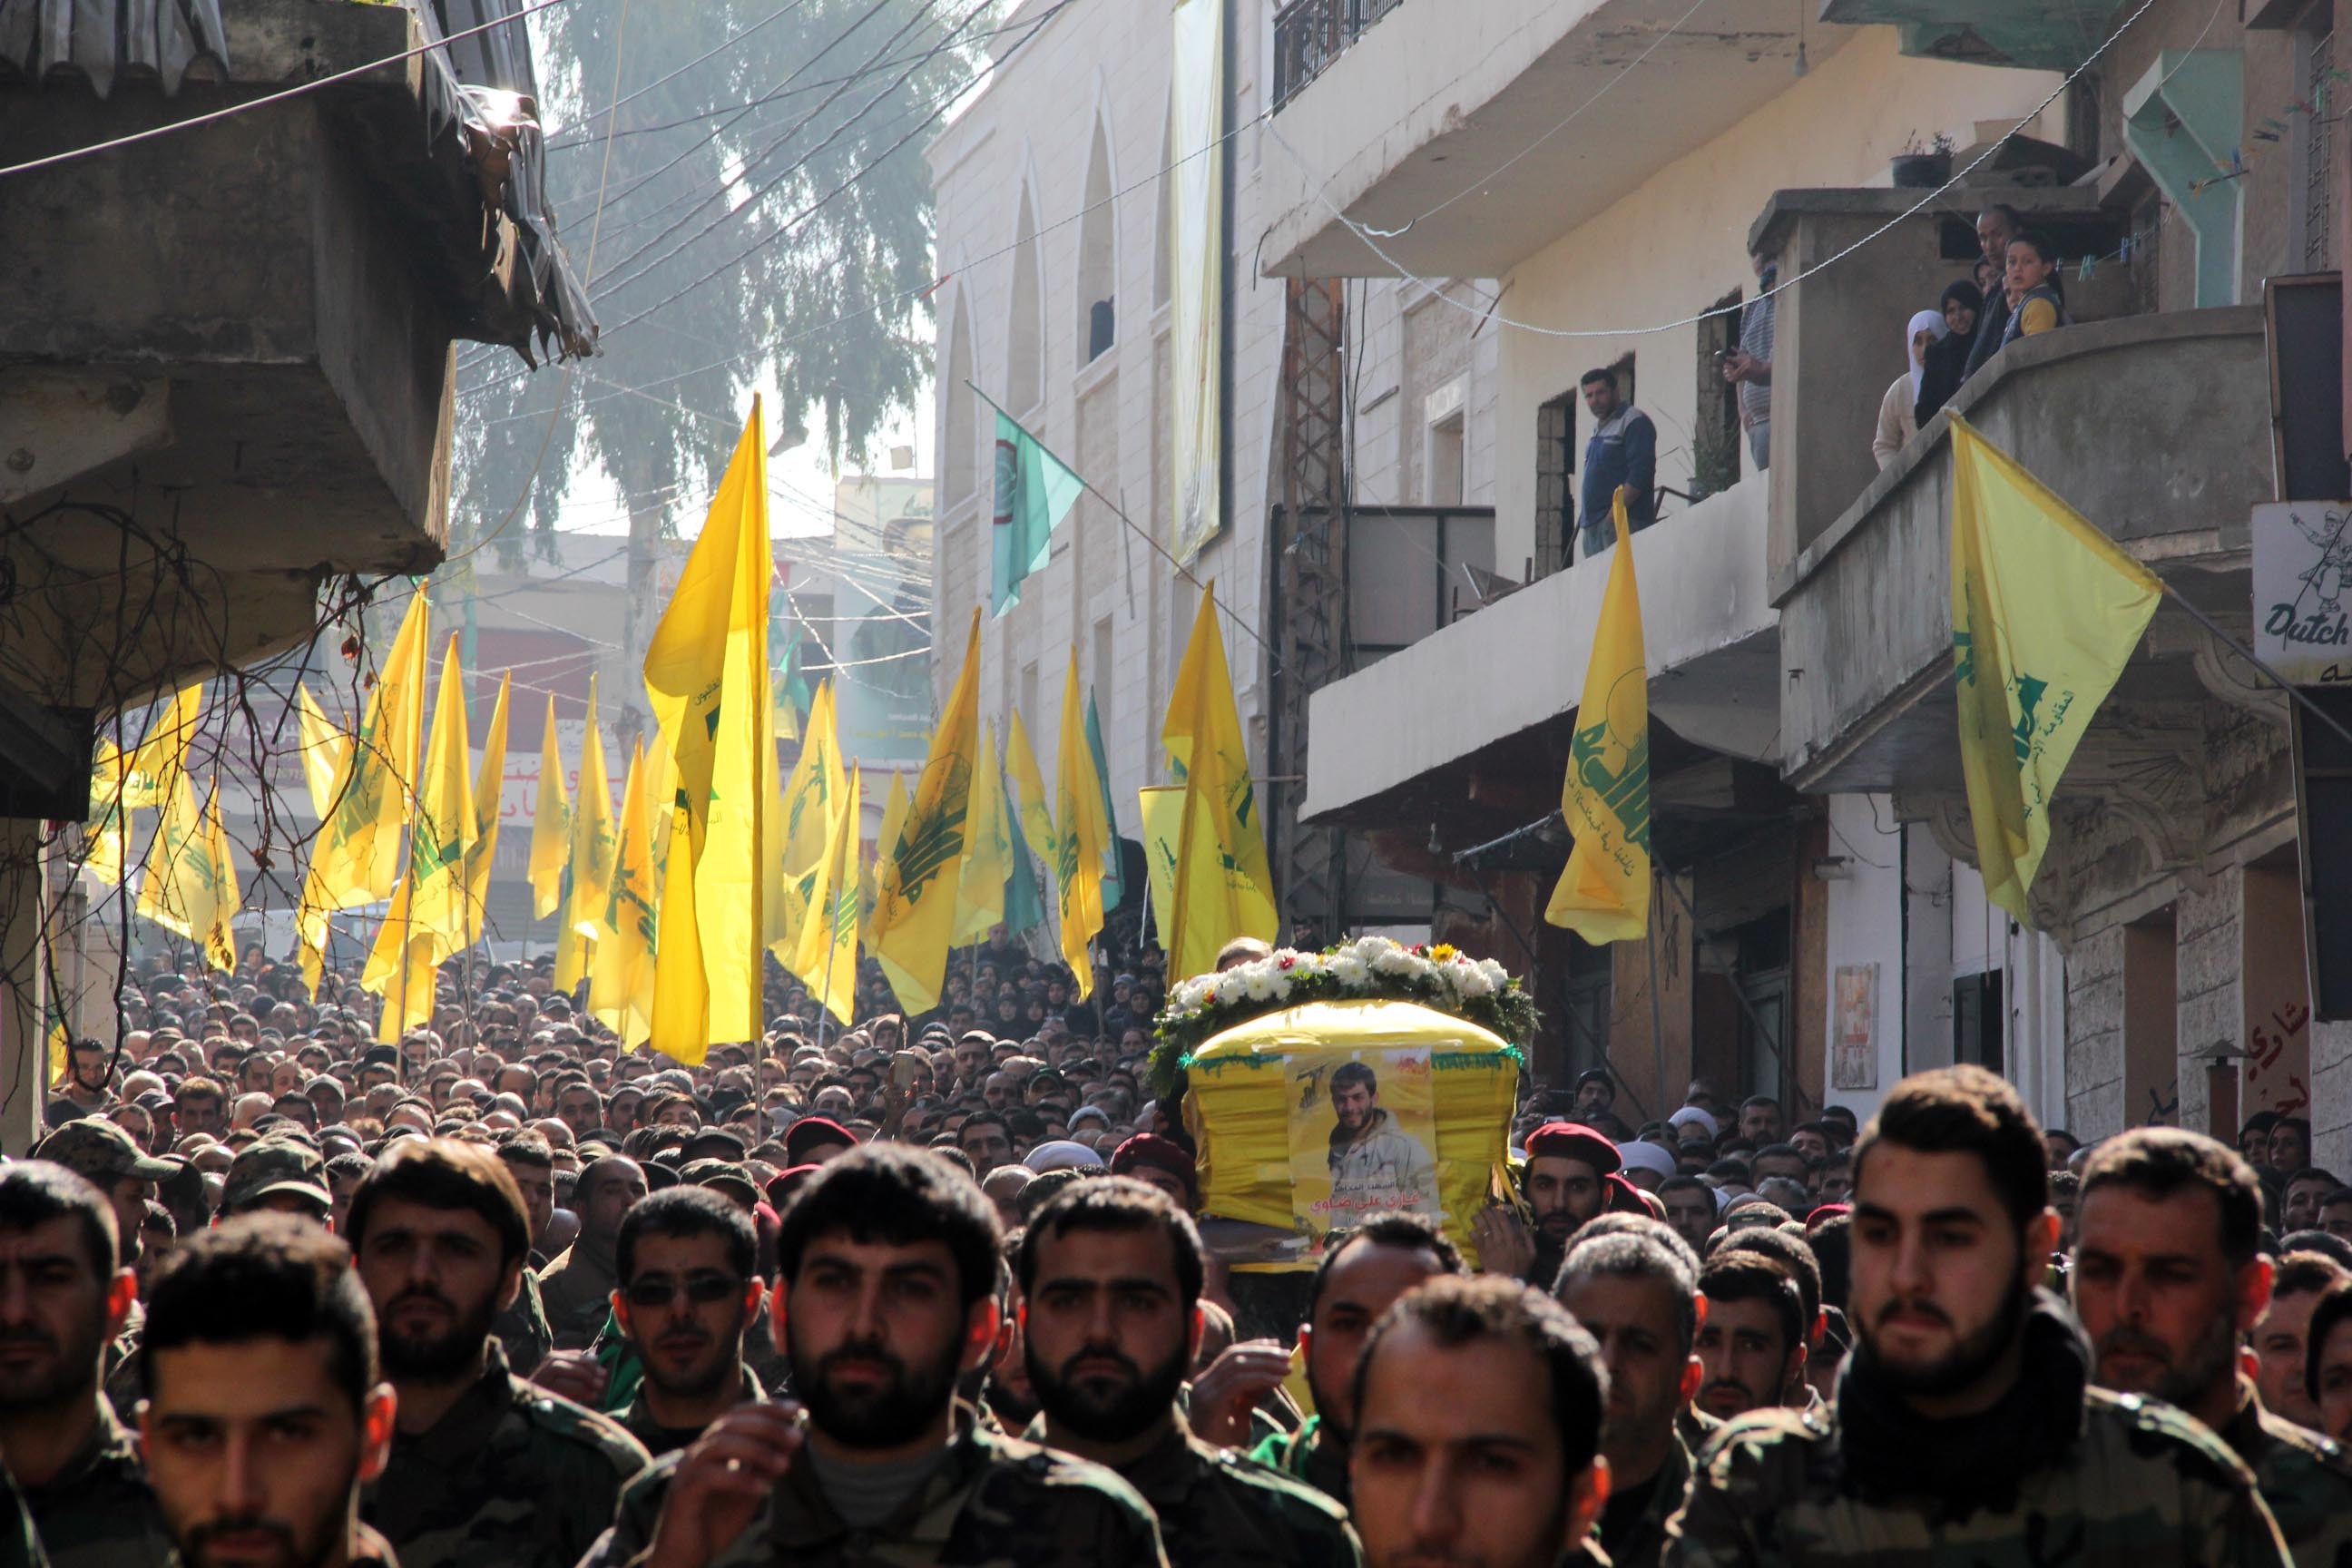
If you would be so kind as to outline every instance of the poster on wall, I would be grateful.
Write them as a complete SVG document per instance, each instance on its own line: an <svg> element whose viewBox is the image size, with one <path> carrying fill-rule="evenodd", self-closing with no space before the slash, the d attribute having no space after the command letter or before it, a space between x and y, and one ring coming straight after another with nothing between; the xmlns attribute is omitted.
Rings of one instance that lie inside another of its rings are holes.
<svg viewBox="0 0 2352 1568"><path fill-rule="evenodd" d="M1429 1047L1364 1049L1343 1057L1328 1051L1285 1057L1295 1217L1318 1240L1332 1230L1352 1227L1371 1213L1402 1209L1442 1223Z"/></svg>
<svg viewBox="0 0 2352 1568"><path fill-rule="evenodd" d="M1173 7L1172 140L1181 155L1172 174L1171 243L1171 461L1172 552L1181 564L1190 564L1221 527L1222 259L1223 247L1223 0L1179 0Z"/></svg>
<svg viewBox="0 0 2352 1568"><path fill-rule="evenodd" d="M1872 963L1837 966L1833 975L1834 1025L1832 1049L1832 1088L1838 1089L1875 1089L1878 1086L1878 1063L1875 1035L1878 964Z"/></svg>

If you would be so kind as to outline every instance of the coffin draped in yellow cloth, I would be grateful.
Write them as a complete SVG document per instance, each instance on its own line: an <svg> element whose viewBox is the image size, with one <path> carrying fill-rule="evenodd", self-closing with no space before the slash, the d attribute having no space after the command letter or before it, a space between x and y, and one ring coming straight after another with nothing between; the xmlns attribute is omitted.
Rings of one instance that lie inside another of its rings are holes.
<svg viewBox="0 0 2352 1568"><path fill-rule="evenodd" d="M1183 1059L1189 1081L1183 1117L1198 1145L1204 1230L1241 1268L1308 1268L1325 1234L1381 1208L1413 1208L1441 1218L1447 1235L1470 1256L1472 1218L1507 1182L1507 1132L1523 1058L1504 1037L1449 1013L1412 1002L1368 999L1314 1002L1264 1014L1215 1034ZM1244 1226L1270 1227L1250 1242Z"/></svg>

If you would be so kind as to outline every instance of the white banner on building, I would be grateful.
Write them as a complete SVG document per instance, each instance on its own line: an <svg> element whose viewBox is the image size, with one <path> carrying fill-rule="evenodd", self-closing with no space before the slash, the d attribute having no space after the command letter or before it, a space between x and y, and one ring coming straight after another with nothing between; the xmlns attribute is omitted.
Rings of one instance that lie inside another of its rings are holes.
<svg viewBox="0 0 2352 1568"><path fill-rule="evenodd" d="M2284 679L2299 685L2352 684L2352 501L2288 501L2257 505L2252 511L2252 649Z"/></svg>
<svg viewBox="0 0 2352 1568"><path fill-rule="evenodd" d="M1224 169L1223 0L1180 0L1173 5L1172 136L1175 161L1171 266L1171 469L1174 556L1188 565L1222 526L1221 450L1223 190Z"/></svg>

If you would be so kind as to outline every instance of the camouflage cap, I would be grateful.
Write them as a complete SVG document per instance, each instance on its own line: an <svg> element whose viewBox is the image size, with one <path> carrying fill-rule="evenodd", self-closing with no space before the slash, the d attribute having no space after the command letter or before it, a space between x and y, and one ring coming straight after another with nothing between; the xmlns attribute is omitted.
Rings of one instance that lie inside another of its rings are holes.
<svg viewBox="0 0 2352 1568"><path fill-rule="evenodd" d="M106 1185L127 1175L160 1181L178 1173L180 1163L147 1155L125 1130L110 1121L87 1117L56 1129L35 1147L32 1157L60 1164L96 1183Z"/></svg>
<svg viewBox="0 0 2352 1568"><path fill-rule="evenodd" d="M732 1188L751 1204L761 1202L761 1191L742 1164L713 1158L694 1160L686 1164L678 1173L685 1184L717 1189Z"/></svg>
<svg viewBox="0 0 2352 1568"><path fill-rule="evenodd" d="M280 1193L296 1194L314 1201L321 1210L331 1209L332 1198L326 1181L323 1157L317 1149L289 1138L268 1138L250 1145L236 1155L225 1178L221 1207L224 1215L245 1212L267 1197Z"/></svg>

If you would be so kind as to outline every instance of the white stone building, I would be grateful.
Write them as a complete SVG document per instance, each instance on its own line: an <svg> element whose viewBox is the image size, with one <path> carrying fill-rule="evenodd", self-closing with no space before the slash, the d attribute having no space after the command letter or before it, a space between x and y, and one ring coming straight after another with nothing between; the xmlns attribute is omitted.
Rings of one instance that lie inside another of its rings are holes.
<svg viewBox="0 0 2352 1568"><path fill-rule="evenodd" d="M981 711L1003 737L1008 712L1021 710L1048 781L1054 776L1064 670L1075 649L1081 682L1097 695L1121 830L1135 837L1136 790L1167 781L1159 734L1175 672L1198 605L1198 590L1152 547L1171 541L1168 169L1181 159L1220 152L1171 144L1171 29L1127 7L1069 5L1032 31L1022 25L1055 8L1026 0L1004 16L992 75L928 150L937 195L939 480L934 687L942 697L955 678L972 606L982 607ZM1225 525L1191 568L1216 587L1240 710L1263 760L1269 706L1269 514L1282 499L1279 384L1285 311L1283 281L1259 275L1270 147L1259 121L1267 89L1274 8L1268 0L1234 0L1230 109L1232 194L1229 468ZM1353 499L1369 505L1491 505L1495 339L1423 287L1383 279L1349 286ZM1003 406L1133 520L1130 529L1097 494L1084 496L1055 540L1051 559L1002 620L987 616L994 414L967 382ZM1425 559L1421 582L1436 599L1444 573ZM1454 295L1485 298L1491 288L1454 282ZM1094 337L1108 302L1108 342Z"/></svg>

